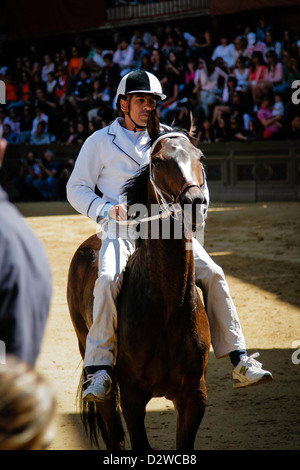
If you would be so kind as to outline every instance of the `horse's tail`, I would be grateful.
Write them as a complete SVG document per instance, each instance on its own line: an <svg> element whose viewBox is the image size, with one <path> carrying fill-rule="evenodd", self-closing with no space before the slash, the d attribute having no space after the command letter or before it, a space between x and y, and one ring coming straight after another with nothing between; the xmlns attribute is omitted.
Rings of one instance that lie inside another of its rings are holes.
<svg viewBox="0 0 300 470"><path fill-rule="evenodd" d="M81 417L84 428L92 446L96 446L100 450L100 437L102 437L105 445L108 450L123 450L125 447L125 435L122 423L119 401L119 393L117 384L114 388L112 397L104 402L99 403L83 400L83 385L86 379L86 371L83 369L80 379L77 392L77 400L79 404Z"/></svg>

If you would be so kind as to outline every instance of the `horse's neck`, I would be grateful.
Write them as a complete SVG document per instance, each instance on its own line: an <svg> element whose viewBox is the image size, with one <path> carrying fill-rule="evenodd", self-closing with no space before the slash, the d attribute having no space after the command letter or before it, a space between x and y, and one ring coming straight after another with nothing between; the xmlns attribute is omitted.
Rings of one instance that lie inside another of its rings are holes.
<svg viewBox="0 0 300 470"><path fill-rule="evenodd" d="M189 300L195 294L194 289L195 281L193 252L190 248L191 241L184 239L179 240L169 239L147 239L144 248L147 252L148 266L149 271L148 274L151 284L159 288L160 292L167 297L168 301L180 304Z"/></svg>

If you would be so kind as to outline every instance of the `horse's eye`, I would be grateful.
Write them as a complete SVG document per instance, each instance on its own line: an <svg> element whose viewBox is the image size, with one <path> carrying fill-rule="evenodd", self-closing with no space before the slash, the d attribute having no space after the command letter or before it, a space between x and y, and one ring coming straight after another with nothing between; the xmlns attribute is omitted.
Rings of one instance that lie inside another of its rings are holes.
<svg viewBox="0 0 300 470"><path fill-rule="evenodd" d="M156 160L158 161L154 161L153 163L153 165L157 170L160 166L160 161Z"/></svg>

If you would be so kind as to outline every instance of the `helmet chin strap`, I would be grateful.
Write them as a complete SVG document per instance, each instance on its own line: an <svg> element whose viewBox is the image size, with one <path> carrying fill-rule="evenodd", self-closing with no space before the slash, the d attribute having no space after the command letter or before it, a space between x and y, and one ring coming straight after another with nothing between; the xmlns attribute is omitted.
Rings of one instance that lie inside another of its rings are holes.
<svg viewBox="0 0 300 470"><path fill-rule="evenodd" d="M134 128L134 132L138 131L137 130L137 128L140 129L146 129L147 127L147 125L143 126L138 124L134 121L130 115L130 105L131 97L129 94L128 110L127 114L130 119L134 125L135 126Z"/></svg>
<svg viewBox="0 0 300 470"><path fill-rule="evenodd" d="M128 116L135 126L134 128L134 132L138 131L137 130L137 128L142 129L146 129L147 127L147 125L145 126L138 125L131 117L129 111L127 114Z"/></svg>

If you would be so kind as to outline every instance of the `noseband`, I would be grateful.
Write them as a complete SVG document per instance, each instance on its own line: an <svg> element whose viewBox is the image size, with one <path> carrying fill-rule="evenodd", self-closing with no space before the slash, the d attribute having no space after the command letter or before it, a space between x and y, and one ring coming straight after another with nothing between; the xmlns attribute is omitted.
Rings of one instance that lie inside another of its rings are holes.
<svg viewBox="0 0 300 470"><path fill-rule="evenodd" d="M196 187L202 191L201 186L197 183L193 181L188 181L183 185L178 194L176 198L171 194L158 187L155 181L152 169L151 160L151 156L155 147L159 141L165 138L170 137L181 137L185 138L190 143L190 139L185 134L178 132L169 132L157 138L151 147L150 152L149 172L150 180L152 184L158 204L168 216L174 212L170 208L170 204L176 203L180 203L182 200L185 192L191 188ZM168 203L166 200L163 193L172 200ZM159 198L161 199L161 203L159 202Z"/></svg>

